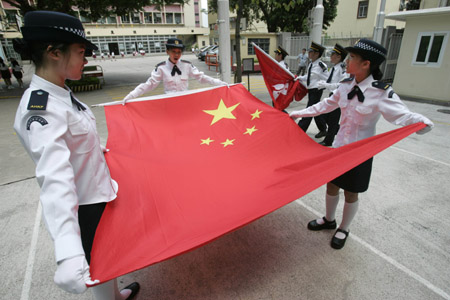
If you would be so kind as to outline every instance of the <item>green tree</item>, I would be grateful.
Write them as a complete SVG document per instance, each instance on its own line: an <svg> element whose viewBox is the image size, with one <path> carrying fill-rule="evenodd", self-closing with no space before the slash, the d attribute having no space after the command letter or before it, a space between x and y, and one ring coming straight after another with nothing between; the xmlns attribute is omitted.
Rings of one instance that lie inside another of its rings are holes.
<svg viewBox="0 0 450 300"><path fill-rule="evenodd" d="M308 10L311 10L316 4L316 0L229 0L230 11L237 13L236 24L240 24L241 18L245 18L249 25L256 20L264 21L267 25L269 32L277 32L281 31L288 32L309 32L308 23ZM337 15L337 10L338 0L324 0L324 11L323 28L326 29ZM239 44L240 38L240 26L237 25L235 29L236 51L236 82L240 82L242 78L241 71L241 57ZM217 1L210 0L208 4L211 12L217 13Z"/></svg>
<svg viewBox="0 0 450 300"><path fill-rule="evenodd" d="M163 5L179 3L187 3L189 0L106 0L55 0L37 0L33 1L25 0L3 0L19 10L23 16L27 11L44 10L56 11L74 15L76 14L72 9L73 6L78 7L82 15L91 19L92 20L97 20L103 17L114 15L124 15L128 13L141 10L143 6L151 5L155 5L159 7Z"/></svg>
<svg viewBox="0 0 450 300"><path fill-rule="evenodd" d="M253 0L253 2L260 10L255 11L256 15L255 18L259 20L264 21L267 25L269 32L277 32L281 31L288 32L295 32L300 33L305 32L309 32L308 23L308 11L314 8L316 4L316 0ZM324 9L323 28L326 29L337 15L337 10L338 0L325 0L323 3Z"/></svg>

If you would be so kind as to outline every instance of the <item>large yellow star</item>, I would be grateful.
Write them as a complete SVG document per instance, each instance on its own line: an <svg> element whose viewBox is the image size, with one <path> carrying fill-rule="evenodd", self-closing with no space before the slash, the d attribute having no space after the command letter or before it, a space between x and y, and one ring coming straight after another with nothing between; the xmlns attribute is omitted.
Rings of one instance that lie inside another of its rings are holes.
<svg viewBox="0 0 450 300"><path fill-rule="evenodd" d="M255 113L251 114L252 118L251 120L254 120L256 118L260 118L260 113L261 115L262 111L260 111L257 109Z"/></svg>
<svg viewBox="0 0 450 300"><path fill-rule="evenodd" d="M256 127L254 126L251 128L246 128L246 132L243 134L246 134L253 135L251 134L259 129L254 128Z"/></svg>
<svg viewBox="0 0 450 300"><path fill-rule="evenodd" d="M215 110L202 110L206 113L214 116L213 121L212 119L211 125L212 125L220 120L224 118L229 119L236 119L236 118L232 113L232 112L239 104L239 103L235 105L230 107L226 107L222 99L221 98L218 108Z"/></svg>
<svg viewBox="0 0 450 300"><path fill-rule="evenodd" d="M224 145L224 148L230 145L235 145L232 143L236 140L235 139L231 140L227 139L225 140L227 141L220 143Z"/></svg>
<svg viewBox="0 0 450 300"><path fill-rule="evenodd" d="M211 142L214 142L214 140L211 140L209 136L207 139L201 139L201 141L202 141L200 145L207 144L205 145L210 145Z"/></svg>

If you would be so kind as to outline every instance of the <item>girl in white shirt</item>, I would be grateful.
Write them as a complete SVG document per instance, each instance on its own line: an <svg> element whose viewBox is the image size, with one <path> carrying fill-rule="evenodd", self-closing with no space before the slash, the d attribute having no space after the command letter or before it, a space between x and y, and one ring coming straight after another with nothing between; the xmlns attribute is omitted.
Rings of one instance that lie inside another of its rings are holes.
<svg viewBox="0 0 450 300"><path fill-rule="evenodd" d="M340 128L332 147L339 147L375 135L375 127L381 115L388 121L394 124L404 126L419 122L424 122L427 126L416 133L421 134L429 131L434 125L429 119L419 114L411 112L395 93L389 85L379 81L383 77L379 67L385 59L387 52L385 48L373 41L366 39L361 39L352 47L344 48L350 53L347 62L347 72L353 76L343 80L332 96L308 108L290 113L291 118L310 117L315 116L329 112L337 108L341 108ZM358 194L368 189L372 165L372 157L370 159L333 180L327 184L326 199L326 216L320 219L310 221L307 228L315 231L325 229L335 229L337 225L335 219L335 213L339 198L339 189L344 189L345 203L343 213L342 222L332 238L331 246L336 249L341 249L344 245L349 233L349 227L357 211L359 203Z"/></svg>
<svg viewBox="0 0 450 300"><path fill-rule="evenodd" d="M30 56L35 64L36 70L29 87L23 95L16 114L14 128L22 144L36 165L36 178L41 189L40 197L46 226L54 243L56 266L54 281L60 288L72 293L82 293L87 290L87 285L98 284L98 280L91 279L89 270L90 254L95 232L106 203L115 199L119 187L111 177L103 153L96 127L95 117L89 108L75 98L70 90L65 84L65 79L80 80L84 66L87 62L85 55L88 50L97 50L96 46L87 40L80 19L59 12L35 11L26 14L22 29L23 39L14 41L14 47L17 52ZM119 292L115 279L91 288L97 300L114 300L133 299L139 290L139 283L133 283Z"/></svg>

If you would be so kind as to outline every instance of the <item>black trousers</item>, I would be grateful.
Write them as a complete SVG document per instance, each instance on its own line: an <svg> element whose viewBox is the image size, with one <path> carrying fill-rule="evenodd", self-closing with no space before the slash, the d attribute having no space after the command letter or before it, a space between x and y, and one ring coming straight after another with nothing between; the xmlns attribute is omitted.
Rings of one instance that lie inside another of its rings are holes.
<svg viewBox="0 0 450 300"><path fill-rule="evenodd" d="M323 115L327 125L328 129L327 128L327 133L324 140L323 140L327 145L331 145L332 144L337 133L339 129L339 123L341 112L340 108L338 108L328 113Z"/></svg>
<svg viewBox="0 0 450 300"><path fill-rule="evenodd" d="M105 208L106 204L104 201L103 203L99 203L87 205L80 205L78 211L78 217L80 229L82 244L86 259L89 265L90 263L92 246L94 241L95 233L101 217Z"/></svg>
<svg viewBox="0 0 450 300"><path fill-rule="evenodd" d="M308 89L308 100L307 107L309 107L319 102L322 96L323 90L320 90L316 88L314 89ZM319 116L314 117L315 122L317 127L318 127L319 131L326 131L327 129L326 123L323 116L319 114ZM298 123L298 124L303 131L306 132L312 120L312 117L303 117Z"/></svg>

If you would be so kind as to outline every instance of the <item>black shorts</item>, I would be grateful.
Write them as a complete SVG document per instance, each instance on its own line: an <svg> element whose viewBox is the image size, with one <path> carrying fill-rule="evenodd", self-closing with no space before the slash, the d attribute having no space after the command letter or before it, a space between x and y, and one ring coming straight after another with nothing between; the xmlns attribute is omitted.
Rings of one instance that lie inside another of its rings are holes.
<svg viewBox="0 0 450 300"><path fill-rule="evenodd" d="M332 183L346 191L357 193L365 192L368 189L369 185L372 167L373 157L368 160L364 162L331 181Z"/></svg>
<svg viewBox="0 0 450 300"><path fill-rule="evenodd" d="M93 243L96 230L106 205L106 202L93 204L85 205L80 205L78 211L78 217L80 229L82 244L86 259L89 265L90 262L91 252Z"/></svg>

